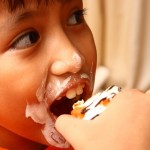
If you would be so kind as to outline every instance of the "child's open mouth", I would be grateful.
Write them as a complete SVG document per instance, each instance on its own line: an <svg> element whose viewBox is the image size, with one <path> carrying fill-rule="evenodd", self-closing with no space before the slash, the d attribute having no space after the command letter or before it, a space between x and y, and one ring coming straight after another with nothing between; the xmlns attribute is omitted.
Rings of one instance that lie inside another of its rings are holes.
<svg viewBox="0 0 150 150"><path fill-rule="evenodd" d="M46 85L46 78L43 80L41 84L36 93L38 103L27 103L26 110L26 118L31 117L31 118L35 123L42 124L43 126L41 131L47 141L52 145L60 147L67 147L68 145L67 141L63 138L61 134L56 130L55 125L55 121L59 115L64 114L71 114L73 104L79 100L83 99L85 100L89 98L91 96L92 90L91 82L90 77L85 74L80 74L82 75L76 75L67 77L63 80L54 79Z"/></svg>
<svg viewBox="0 0 150 150"><path fill-rule="evenodd" d="M85 85L83 84L81 84L76 87L77 88L72 88L67 91L63 94L64 95L58 98L51 104L50 109L50 110L54 115L58 117L59 116L63 114L70 114L72 109L72 105L79 100L84 99L84 96L83 96L85 92L85 88L84 90Z"/></svg>

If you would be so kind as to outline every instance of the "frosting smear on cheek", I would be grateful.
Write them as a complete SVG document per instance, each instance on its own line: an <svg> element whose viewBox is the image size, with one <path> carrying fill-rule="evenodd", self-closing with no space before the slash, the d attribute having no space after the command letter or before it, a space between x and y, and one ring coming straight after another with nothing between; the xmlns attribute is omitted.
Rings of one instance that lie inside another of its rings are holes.
<svg viewBox="0 0 150 150"><path fill-rule="evenodd" d="M48 111L48 107L46 98L44 98L45 84L46 78L44 81L43 79L41 86L38 90L36 94L38 101L38 103L34 103L34 104L27 103L26 109L25 113L27 118L30 117L31 117L34 122L37 123L44 125L43 129L41 129L41 131L48 143L51 145L62 148L66 148L69 147L69 144L55 128L55 123L53 118L51 117L49 112Z"/></svg>

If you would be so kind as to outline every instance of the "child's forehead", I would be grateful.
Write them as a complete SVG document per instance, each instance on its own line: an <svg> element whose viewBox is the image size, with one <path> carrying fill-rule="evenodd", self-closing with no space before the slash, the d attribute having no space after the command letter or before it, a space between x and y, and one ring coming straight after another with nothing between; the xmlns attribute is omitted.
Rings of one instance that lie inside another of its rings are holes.
<svg viewBox="0 0 150 150"><path fill-rule="evenodd" d="M37 6L39 6L41 3L47 5L53 2L58 1L62 3L66 2L64 3L66 3L70 1L76 1L74 0L2 0L4 1L0 1L0 8L3 7L9 11L10 12L12 12L18 9L27 7L31 5L31 2L33 5L33 3Z"/></svg>
<svg viewBox="0 0 150 150"><path fill-rule="evenodd" d="M46 5L51 1L54 1L52 0L4 0L0 2L0 7L4 7L5 9L6 11L6 9L10 12L12 12L18 9L26 7L32 3L33 5L33 3L37 5L37 6L44 2Z"/></svg>
<svg viewBox="0 0 150 150"><path fill-rule="evenodd" d="M19 9L25 8L31 5L32 2L32 4L34 3L37 7L42 4L44 4L46 6L51 3L56 2L54 1L58 1L62 3L67 3L68 1L68 3L72 1L77 1L75 0L4 0L0 2L0 9L3 8L6 10L10 11L8 12L13 12ZM78 0L81 1L82 3L82 0Z"/></svg>

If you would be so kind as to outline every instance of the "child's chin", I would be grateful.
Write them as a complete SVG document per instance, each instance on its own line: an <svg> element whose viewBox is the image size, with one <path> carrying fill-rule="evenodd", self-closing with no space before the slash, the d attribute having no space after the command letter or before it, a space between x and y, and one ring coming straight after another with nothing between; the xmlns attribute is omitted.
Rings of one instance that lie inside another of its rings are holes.
<svg viewBox="0 0 150 150"><path fill-rule="evenodd" d="M69 144L61 134L56 130L55 126L56 125L49 122L47 122L42 130L41 129L43 136L44 134L44 137L49 144L50 145L54 146L55 147L64 148L68 148L70 145Z"/></svg>

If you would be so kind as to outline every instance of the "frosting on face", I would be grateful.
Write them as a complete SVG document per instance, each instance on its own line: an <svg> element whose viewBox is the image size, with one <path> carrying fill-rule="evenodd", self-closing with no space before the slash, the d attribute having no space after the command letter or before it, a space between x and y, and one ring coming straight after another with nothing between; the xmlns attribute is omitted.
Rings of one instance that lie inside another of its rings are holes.
<svg viewBox="0 0 150 150"><path fill-rule="evenodd" d="M62 81L62 82L56 79L47 84L47 87L46 84L46 77L42 80L41 84L36 93L36 96L38 101L35 103L30 104L32 103L27 102L26 111L25 113L27 118L30 117L31 117L34 122L37 123L42 124L44 127L41 131L48 143L51 145L62 148L66 148L69 147L69 144L64 138L55 128L55 119L49 108L52 102L51 99L52 96L54 100L63 90L63 89L67 87L69 83L76 82L79 78L82 79L90 79L90 77L86 74L79 74L80 77L72 76L67 77L66 79Z"/></svg>
<svg viewBox="0 0 150 150"><path fill-rule="evenodd" d="M76 70L80 70L81 67L84 62L85 61L83 57L79 56L78 54L74 52L73 54L71 63L73 64L71 65L77 67L73 70L75 70L74 73L76 73Z"/></svg>
<svg viewBox="0 0 150 150"><path fill-rule="evenodd" d="M34 122L37 123L44 125L44 127L41 131L48 143L54 146L58 147L65 148L69 147L69 144L55 128L55 123L54 116L53 118L49 111L49 107L47 101L47 97L44 96L46 88L45 90L45 87L46 79L43 79L41 85L37 91L36 95L39 102L32 104L27 103L26 110L26 112L25 113L27 118L30 117L31 117Z"/></svg>
<svg viewBox="0 0 150 150"><path fill-rule="evenodd" d="M27 104L26 111L26 117L30 117L32 118L34 122L44 125L44 128L41 130L44 136L48 143L52 145L57 147L61 147L64 148L69 147L69 145L65 139L56 131L54 125L54 121L50 116L47 110L47 107L45 103L41 102L37 104Z"/></svg>

